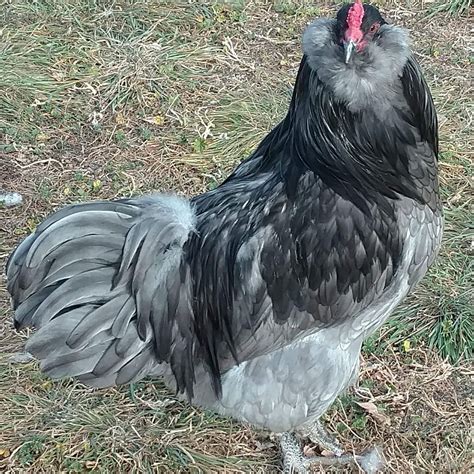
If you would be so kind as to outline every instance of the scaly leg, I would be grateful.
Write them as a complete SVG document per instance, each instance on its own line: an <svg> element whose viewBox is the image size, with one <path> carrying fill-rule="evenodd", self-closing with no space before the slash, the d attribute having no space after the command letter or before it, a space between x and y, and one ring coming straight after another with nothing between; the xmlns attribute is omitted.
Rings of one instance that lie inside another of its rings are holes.
<svg viewBox="0 0 474 474"><path fill-rule="evenodd" d="M283 433L281 437L280 444L283 460L283 470L284 474L297 473L302 474L306 474L308 465L307 458L304 456L299 443L294 434L290 433Z"/></svg>
<svg viewBox="0 0 474 474"><path fill-rule="evenodd" d="M331 466L344 465L356 463L368 474L373 474L382 466L382 459L380 451L375 447L363 454L354 456L350 454L329 457L319 456L307 457L303 455L300 445L298 441L293 433L284 433L281 438L280 443L283 459L283 473L288 474L293 473L306 474L310 465L315 464Z"/></svg>

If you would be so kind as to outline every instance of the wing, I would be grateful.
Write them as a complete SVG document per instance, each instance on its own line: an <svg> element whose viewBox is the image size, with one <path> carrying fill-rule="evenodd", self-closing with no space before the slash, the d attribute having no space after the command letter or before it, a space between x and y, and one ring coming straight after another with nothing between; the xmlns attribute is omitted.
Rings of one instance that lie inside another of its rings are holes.
<svg viewBox="0 0 474 474"><path fill-rule="evenodd" d="M415 142L409 149L411 158L408 163L408 168L410 175L410 179L417 191L418 200L426 204L436 213L440 211L441 203L439 195L438 174L438 127L436 111L430 91L425 81L419 66L414 58L410 57L407 62L401 79L405 100L411 112L406 119L418 132Z"/></svg>
<svg viewBox="0 0 474 474"><path fill-rule="evenodd" d="M260 193L266 200L248 199L254 205L250 209L243 193L240 207L232 210L225 203L226 196L221 195L221 203L226 210L226 219L216 211L201 215L193 245L202 250L193 253L192 272L194 282L196 333L217 388L220 374L235 364L275 350L321 328L339 324L351 318L355 320L358 313L376 300L390 283L397 268L402 248L400 233L394 216L384 213L375 205L371 205L369 214L365 214L352 203L336 194L308 171L302 178L301 186L309 191L298 193L295 201L291 201L272 184L273 192L261 188ZM213 289L203 297L204 288Z"/></svg>
<svg viewBox="0 0 474 474"><path fill-rule="evenodd" d="M424 78L418 63L413 56L407 60L401 80L405 98L414 116L414 125L418 128L422 140L428 142L432 150L437 157L439 149L438 144L438 125L437 116L433 100L429 89Z"/></svg>

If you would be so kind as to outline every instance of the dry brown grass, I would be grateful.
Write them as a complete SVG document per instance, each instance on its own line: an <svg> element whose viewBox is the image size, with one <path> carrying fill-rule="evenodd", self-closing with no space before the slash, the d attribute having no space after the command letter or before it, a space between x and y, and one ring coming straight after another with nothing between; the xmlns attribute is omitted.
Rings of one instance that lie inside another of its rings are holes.
<svg viewBox="0 0 474 474"><path fill-rule="evenodd" d="M54 209L69 202L173 189L185 194L196 194L216 185L283 115L300 58L299 38L305 23L315 16L334 13L333 5L285 0L222 3L149 1L117 2L44 0L36 2L9 2L4 7L0 67L0 185L23 194L26 202L21 208L0 210L0 257L3 262L17 241ZM428 18L428 7L414 2L380 2L389 18L410 28L416 49L438 105L443 156L441 168L448 232L442 259L407 307L366 345L360 385L337 402L326 418L347 450L359 451L375 443L384 446L387 472L469 472L471 459L472 400L468 389L473 373L468 361L452 366L444 357L460 353L456 337L442 357L428 346L431 341L451 341L450 334L462 335L472 355L472 334L459 325L469 318L472 299L472 232L466 224L472 199L472 98L470 86L469 26L467 20L438 13ZM7 295L3 293L0 302L0 470L7 472L133 472L196 471L257 472L278 470L277 447L267 434L195 409L179 402L158 383L143 382L133 387L94 391L71 381L53 382L42 376L34 363L16 365L8 361L11 354L22 348L25 336L12 332Z"/></svg>

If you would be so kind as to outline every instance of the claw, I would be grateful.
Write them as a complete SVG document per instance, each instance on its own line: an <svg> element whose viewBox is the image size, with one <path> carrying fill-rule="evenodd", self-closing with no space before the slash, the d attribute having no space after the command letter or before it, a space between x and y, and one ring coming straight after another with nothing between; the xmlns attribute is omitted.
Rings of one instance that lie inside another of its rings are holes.
<svg viewBox="0 0 474 474"><path fill-rule="evenodd" d="M284 433L281 437L280 443L283 459L283 473L288 474L293 473L306 474L310 466L314 464L329 466L338 466L350 464L358 464L366 474L374 474L383 466L383 460L381 448L375 447L365 453L360 455L346 454L343 455L341 450L334 456L327 457L319 456L308 457L304 456L299 443L294 434L290 433Z"/></svg>
<svg viewBox="0 0 474 474"><path fill-rule="evenodd" d="M344 450L340 446L338 441L334 437L329 434L319 420L312 425L307 434L311 441L316 444L321 448L331 452L337 457L344 455Z"/></svg>

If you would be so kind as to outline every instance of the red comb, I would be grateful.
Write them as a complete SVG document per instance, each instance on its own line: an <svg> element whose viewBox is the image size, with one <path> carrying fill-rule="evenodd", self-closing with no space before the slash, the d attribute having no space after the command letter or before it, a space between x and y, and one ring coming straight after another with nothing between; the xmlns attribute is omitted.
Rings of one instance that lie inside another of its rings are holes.
<svg viewBox="0 0 474 474"><path fill-rule="evenodd" d="M347 16L347 24L350 29L360 29L362 22L364 14L364 8L361 0L355 0L355 1L349 10Z"/></svg>

